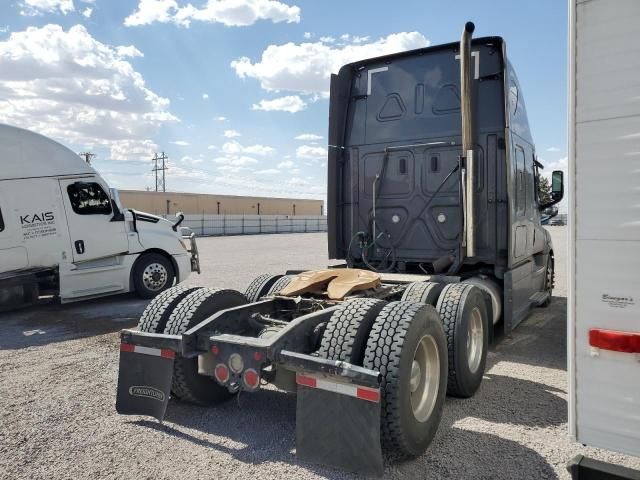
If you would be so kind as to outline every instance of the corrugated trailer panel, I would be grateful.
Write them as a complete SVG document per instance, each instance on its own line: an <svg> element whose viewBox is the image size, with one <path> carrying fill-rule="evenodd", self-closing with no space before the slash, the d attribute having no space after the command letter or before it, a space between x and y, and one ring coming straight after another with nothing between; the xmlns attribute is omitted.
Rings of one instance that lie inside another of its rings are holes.
<svg viewBox="0 0 640 480"><path fill-rule="evenodd" d="M570 125L569 172L571 192L570 226L569 313L570 431L578 442L634 455L640 455L640 353L615 351L590 345L589 331L596 329L640 334L640 44L636 41L640 15L640 2L636 0L592 0L586 1L572 0L570 39Z"/></svg>

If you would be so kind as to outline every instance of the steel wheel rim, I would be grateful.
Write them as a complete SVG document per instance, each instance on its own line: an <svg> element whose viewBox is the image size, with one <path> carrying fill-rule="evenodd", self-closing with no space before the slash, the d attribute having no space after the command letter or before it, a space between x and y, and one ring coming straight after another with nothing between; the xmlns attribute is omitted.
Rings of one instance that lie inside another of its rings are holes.
<svg viewBox="0 0 640 480"><path fill-rule="evenodd" d="M475 373L479 368L482 356L483 344L483 336L484 338L482 316L479 308L475 307L471 313L468 329L467 342L467 353L468 365L471 373Z"/></svg>
<svg viewBox="0 0 640 480"><path fill-rule="evenodd" d="M411 404L414 417L420 422L426 422L433 412L438 395L440 380L440 357L435 339L430 335L425 335L419 341L415 351L411 367L409 384Z"/></svg>
<svg viewBox="0 0 640 480"><path fill-rule="evenodd" d="M168 272L164 265L157 263L150 263L144 270L142 275L142 279L144 286L148 289L152 291L157 291L163 288L167 282L168 276Z"/></svg>

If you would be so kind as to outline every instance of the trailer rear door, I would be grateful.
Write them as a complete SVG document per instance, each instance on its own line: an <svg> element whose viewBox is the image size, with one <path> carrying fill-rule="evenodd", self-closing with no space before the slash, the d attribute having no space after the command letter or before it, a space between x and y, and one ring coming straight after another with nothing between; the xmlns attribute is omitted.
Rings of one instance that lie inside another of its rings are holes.
<svg viewBox="0 0 640 480"><path fill-rule="evenodd" d="M629 454L640 456L640 45L637 41L637 28L640 23L640 3L636 0L620 0L612 3L606 0L571 0L570 57L570 128L569 173L571 189L570 227L569 314L570 432L578 442Z"/></svg>

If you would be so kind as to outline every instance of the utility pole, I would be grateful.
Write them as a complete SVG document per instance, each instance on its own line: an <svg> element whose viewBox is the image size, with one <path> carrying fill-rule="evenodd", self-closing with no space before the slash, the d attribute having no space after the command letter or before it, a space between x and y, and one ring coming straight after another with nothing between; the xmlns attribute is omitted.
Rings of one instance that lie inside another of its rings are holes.
<svg viewBox="0 0 640 480"><path fill-rule="evenodd" d="M168 158L163 151L160 157L157 152L152 160L154 163L154 167L152 170L155 174L155 190L156 192L160 191L164 192L166 191L165 172L168 168L165 162ZM162 166L157 165L160 160L162 161ZM162 176L160 178L159 174L160 170L162 172Z"/></svg>
<svg viewBox="0 0 640 480"><path fill-rule="evenodd" d="M96 154L89 152L82 152L78 155L84 158L86 163L90 165L91 163L91 159L96 156Z"/></svg>

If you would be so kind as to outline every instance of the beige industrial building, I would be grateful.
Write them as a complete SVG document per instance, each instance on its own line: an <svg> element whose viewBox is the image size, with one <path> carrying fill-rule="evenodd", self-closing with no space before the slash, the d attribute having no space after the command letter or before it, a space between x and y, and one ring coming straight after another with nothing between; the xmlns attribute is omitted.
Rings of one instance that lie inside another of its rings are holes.
<svg viewBox="0 0 640 480"><path fill-rule="evenodd" d="M181 211L185 214L224 214L297 215L316 216L325 214L323 200L240 196L170 192L157 192L126 190L119 190L121 203L125 207L159 215L175 213Z"/></svg>

